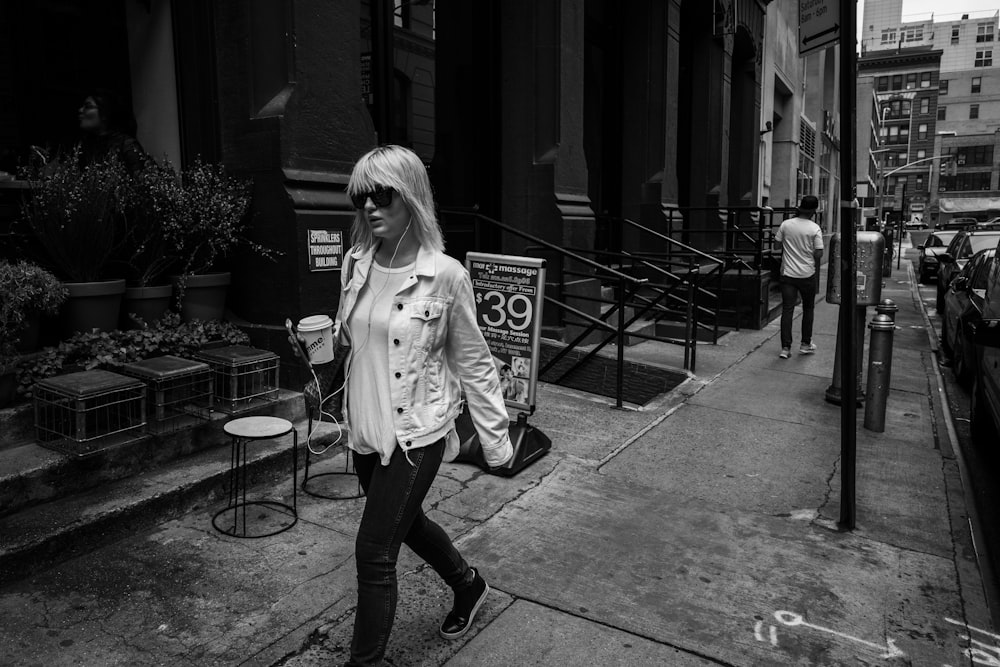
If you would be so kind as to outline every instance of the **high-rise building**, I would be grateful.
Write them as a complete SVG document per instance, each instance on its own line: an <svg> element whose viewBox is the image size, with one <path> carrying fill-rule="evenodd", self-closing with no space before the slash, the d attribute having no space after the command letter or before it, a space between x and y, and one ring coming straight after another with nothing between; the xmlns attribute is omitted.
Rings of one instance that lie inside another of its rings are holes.
<svg viewBox="0 0 1000 667"><path fill-rule="evenodd" d="M858 151L871 152L874 173L858 174L859 183L870 182L876 195L880 186L884 209L908 219L925 217L933 223L959 216L987 217L1000 214L1000 172L994 164L994 156L1000 148L1000 50L996 41L1000 10L903 15L903 0L866 0L860 37L862 54L858 64L858 94L873 91L876 105L870 114L859 105L859 128L866 113L880 141L874 149L867 145L867 136L859 131Z"/></svg>

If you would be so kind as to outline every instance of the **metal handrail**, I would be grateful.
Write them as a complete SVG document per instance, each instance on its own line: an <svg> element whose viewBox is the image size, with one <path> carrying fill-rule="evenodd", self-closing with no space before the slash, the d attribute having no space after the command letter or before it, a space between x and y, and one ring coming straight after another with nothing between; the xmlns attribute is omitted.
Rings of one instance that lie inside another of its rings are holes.
<svg viewBox="0 0 1000 667"><path fill-rule="evenodd" d="M651 287L661 295L626 321L625 313L628 300L642 288L651 288L648 278L633 276L591 259L580 253L555 244L482 214L476 206L471 208L455 207L440 207L440 213L469 216L555 253L563 258L594 270L594 277L618 282L616 303L597 318L545 294L544 301L588 323L579 335L554 356L537 374L542 375L598 330L608 332L607 336L560 376L559 382L578 369L614 339L617 343L616 407L621 408L623 404L624 354L626 331L628 327L652 308L667 294L667 290ZM683 340L633 332L628 335L644 338L685 345L685 359L684 368L693 372L696 357L693 349L697 341L697 297L696 286L688 280L688 312L685 330L686 334ZM688 275L697 273L699 267L692 260ZM617 326L612 326L607 320L617 314Z"/></svg>

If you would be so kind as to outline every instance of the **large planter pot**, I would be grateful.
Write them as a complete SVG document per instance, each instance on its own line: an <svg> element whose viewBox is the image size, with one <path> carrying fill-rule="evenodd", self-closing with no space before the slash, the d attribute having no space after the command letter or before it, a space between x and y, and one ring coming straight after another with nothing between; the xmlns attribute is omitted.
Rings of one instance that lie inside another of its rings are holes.
<svg viewBox="0 0 1000 667"><path fill-rule="evenodd" d="M221 320L224 313L226 297L231 280L230 272L220 273L197 274L184 277L185 282L179 306L182 321L189 322L195 319L205 321ZM173 279L175 294L181 294L181 288L178 283L183 279L176 275Z"/></svg>
<svg viewBox="0 0 1000 667"><path fill-rule="evenodd" d="M139 316L146 324L152 324L158 321L169 310L173 291L172 285L160 285L162 286L132 287L125 289L122 312L122 329L131 329L138 326L130 315Z"/></svg>
<svg viewBox="0 0 1000 667"><path fill-rule="evenodd" d="M64 335L68 337L77 332L88 332L95 329L99 331L111 331L117 329L122 299L126 288L126 281L121 279L107 281L72 283L63 283L67 288L69 295L60 312L62 320L62 328Z"/></svg>

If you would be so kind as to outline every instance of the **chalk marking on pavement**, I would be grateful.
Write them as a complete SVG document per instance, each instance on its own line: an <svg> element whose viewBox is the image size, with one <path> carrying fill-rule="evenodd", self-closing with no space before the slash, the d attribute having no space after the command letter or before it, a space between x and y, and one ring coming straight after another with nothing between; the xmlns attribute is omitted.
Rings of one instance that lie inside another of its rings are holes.
<svg viewBox="0 0 1000 667"><path fill-rule="evenodd" d="M958 636L963 640L970 642L972 646L963 650L963 654L974 662L989 667L1000 667L1000 648L977 639L966 633ZM1000 640L1000 635L988 631L945 616L946 622L966 629L994 640Z"/></svg>
<svg viewBox="0 0 1000 667"><path fill-rule="evenodd" d="M776 626L771 625L769 628L768 637L765 638L761 631L763 628L763 621L757 621L754 629L755 639L760 642L769 641L772 646L777 647L778 645L777 630Z"/></svg>
<svg viewBox="0 0 1000 667"><path fill-rule="evenodd" d="M827 628L806 622L802 616L793 612L779 610L774 613L774 617L781 623L790 627L801 626L834 635L869 647L881 652L879 657L885 659L900 657L905 657L905 653L896 647L894 640L887 638L884 646Z"/></svg>

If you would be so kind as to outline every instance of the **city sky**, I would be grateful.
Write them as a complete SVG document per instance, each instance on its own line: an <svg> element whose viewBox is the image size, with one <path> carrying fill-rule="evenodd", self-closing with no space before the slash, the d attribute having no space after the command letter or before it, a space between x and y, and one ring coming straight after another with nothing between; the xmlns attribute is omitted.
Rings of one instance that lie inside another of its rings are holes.
<svg viewBox="0 0 1000 667"><path fill-rule="evenodd" d="M941 0L904 0L903 7L903 20L907 22L928 18L933 12L935 20L941 21L956 20L960 18L963 13L986 11L995 11L1000 9L1000 0L955 0L953 8L948 6L942 7ZM865 0L858 0L857 7L858 35L862 34L861 29Z"/></svg>

